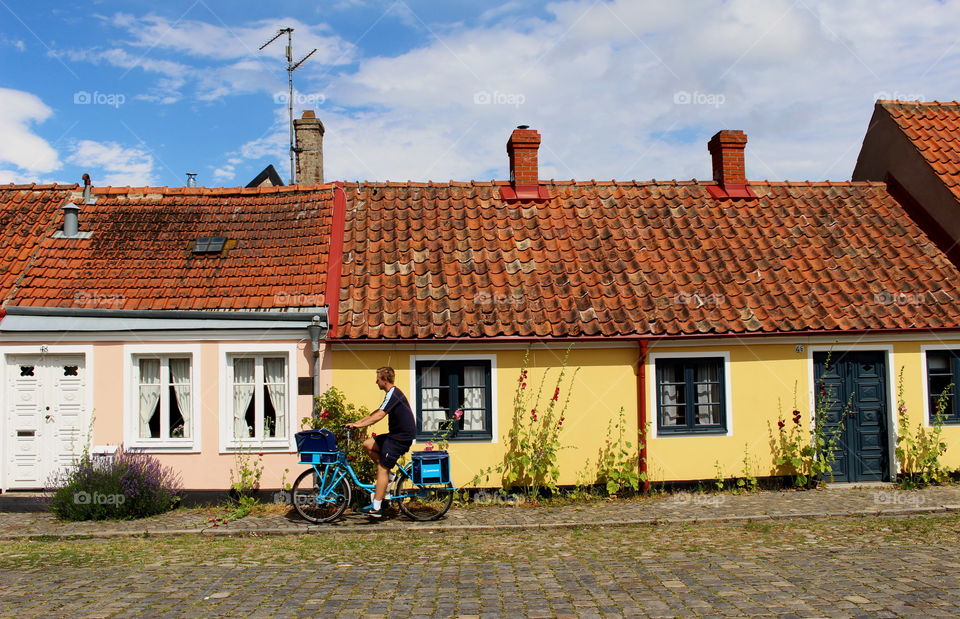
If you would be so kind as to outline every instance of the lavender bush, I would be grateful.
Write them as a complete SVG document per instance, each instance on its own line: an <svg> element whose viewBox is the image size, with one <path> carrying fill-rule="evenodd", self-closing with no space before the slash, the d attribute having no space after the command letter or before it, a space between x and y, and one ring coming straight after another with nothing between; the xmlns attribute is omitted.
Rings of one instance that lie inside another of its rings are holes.
<svg viewBox="0 0 960 619"><path fill-rule="evenodd" d="M169 467L162 466L156 458L147 454L124 451L121 445L112 458L99 461L87 453L82 455L76 466L56 476L50 484L53 491L50 510L63 520L76 520L128 519L146 517L164 512L174 507L180 499L181 482L178 475Z"/></svg>

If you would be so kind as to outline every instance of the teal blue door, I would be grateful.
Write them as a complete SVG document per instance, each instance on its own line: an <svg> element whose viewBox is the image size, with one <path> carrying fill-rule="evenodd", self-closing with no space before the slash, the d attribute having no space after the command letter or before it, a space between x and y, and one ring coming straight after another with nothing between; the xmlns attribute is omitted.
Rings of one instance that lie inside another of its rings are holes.
<svg viewBox="0 0 960 619"><path fill-rule="evenodd" d="M833 466L834 482L883 481L889 479L889 443L886 357L884 352L833 351L827 366L827 353L814 353L817 410L825 406L827 428L836 428L843 417L843 425Z"/></svg>

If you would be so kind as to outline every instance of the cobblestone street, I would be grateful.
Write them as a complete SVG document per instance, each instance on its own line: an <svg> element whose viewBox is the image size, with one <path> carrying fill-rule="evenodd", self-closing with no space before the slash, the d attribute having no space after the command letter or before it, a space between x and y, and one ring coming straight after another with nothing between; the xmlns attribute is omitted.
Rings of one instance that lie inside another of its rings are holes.
<svg viewBox="0 0 960 619"><path fill-rule="evenodd" d="M5 540L0 551L0 598L5 616L170 616L204 617L275 616L371 617L438 616L653 616L735 616L828 617L960 616L960 516L950 513L925 515L659 524L543 529L402 531L371 526L365 531L266 537L177 535L142 538L51 540Z"/></svg>

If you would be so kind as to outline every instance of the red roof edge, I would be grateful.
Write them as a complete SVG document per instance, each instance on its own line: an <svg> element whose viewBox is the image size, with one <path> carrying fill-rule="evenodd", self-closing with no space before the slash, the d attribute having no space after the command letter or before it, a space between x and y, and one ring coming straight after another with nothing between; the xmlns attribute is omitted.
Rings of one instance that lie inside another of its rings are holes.
<svg viewBox="0 0 960 619"><path fill-rule="evenodd" d="M346 198L342 182L336 182L334 190L333 211L331 226L331 240L329 250L326 282L325 299L328 309L328 338L336 338L338 323L338 313L345 230L346 206Z"/></svg>

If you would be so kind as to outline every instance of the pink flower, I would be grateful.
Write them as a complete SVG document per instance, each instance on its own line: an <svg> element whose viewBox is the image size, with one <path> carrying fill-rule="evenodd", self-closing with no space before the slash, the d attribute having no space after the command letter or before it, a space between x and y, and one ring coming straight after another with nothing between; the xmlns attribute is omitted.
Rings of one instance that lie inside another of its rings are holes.
<svg viewBox="0 0 960 619"><path fill-rule="evenodd" d="M462 409L459 409L454 412L454 419L459 420L461 419L464 413Z"/></svg>
<svg viewBox="0 0 960 619"><path fill-rule="evenodd" d="M424 445L424 450L427 451L432 451L434 448L434 443L431 441L427 441Z"/></svg>

